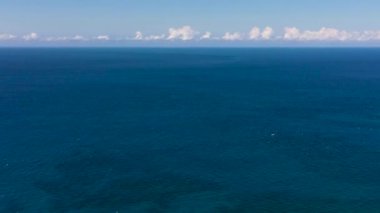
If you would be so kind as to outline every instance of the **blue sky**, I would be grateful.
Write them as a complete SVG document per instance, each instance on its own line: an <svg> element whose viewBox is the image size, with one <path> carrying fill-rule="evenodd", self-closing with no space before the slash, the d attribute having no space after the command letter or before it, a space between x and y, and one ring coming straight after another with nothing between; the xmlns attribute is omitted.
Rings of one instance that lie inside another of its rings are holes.
<svg viewBox="0 0 380 213"><path fill-rule="evenodd" d="M99 40L116 40L136 38L136 32L142 33L141 40L149 40L148 38L157 38L152 40L166 40L170 36L169 29L179 30L179 34L176 39L185 40L187 33L180 30L185 26L190 27L191 40L200 38L207 33L212 34L208 38L223 40L250 40L252 28L258 29L262 33L268 27L272 30L270 39L262 39L261 34L254 40L278 40L284 37L287 32L293 33L286 40L345 40L380 40L380 0L374 0L271 0L0 0L0 43L18 38L31 41L52 38L70 39L79 38L95 39L101 36Z"/></svg>

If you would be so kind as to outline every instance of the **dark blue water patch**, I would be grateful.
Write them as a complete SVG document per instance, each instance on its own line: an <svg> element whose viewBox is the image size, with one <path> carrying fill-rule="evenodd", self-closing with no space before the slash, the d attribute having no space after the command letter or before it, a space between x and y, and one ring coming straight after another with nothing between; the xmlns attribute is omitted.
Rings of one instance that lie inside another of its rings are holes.
<svg viewBox="0 0 380 213"><path fill-rule="evenodd" d="M380 189L379 141L380 137L380 49L0 49L0 211L7 212L264 212L378 212Z"/></svg>
<svg viewBox="0 0 380 213"><path fill-rule="evenodd" d="M36 180L35 186L49 194L52 197L50 207L52 212L65 212L71 209L91 209L107 211L111 210L116 211L128 205L134 205L142 203L148 203L152 209L167 209L169 204L179 197L189 194L219 190L218 184L210 181L199 179L195 177L171 174L155 165L154 159L136 155L136 153L129 153L122 156L117 156L117 153L105 153L101 151L93 152L86 151L76 153L71 156L67 156L67 160L64 161L55 166L56 174L53 179L50 177L45 180Z"/></svg>

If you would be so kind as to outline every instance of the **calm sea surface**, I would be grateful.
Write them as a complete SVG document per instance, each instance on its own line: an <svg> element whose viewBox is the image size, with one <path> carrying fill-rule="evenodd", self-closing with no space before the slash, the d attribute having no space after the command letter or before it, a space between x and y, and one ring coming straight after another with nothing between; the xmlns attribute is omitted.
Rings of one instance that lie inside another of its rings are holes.
<svg viewBox="0 0 380 213"><path fill-rule="evenodd" d="M320 212L380 212L380 49L102 49L0 49L0 213L24 212L94 213L175 212L187 213L198 212L271 212L275 213Z"/></svg>

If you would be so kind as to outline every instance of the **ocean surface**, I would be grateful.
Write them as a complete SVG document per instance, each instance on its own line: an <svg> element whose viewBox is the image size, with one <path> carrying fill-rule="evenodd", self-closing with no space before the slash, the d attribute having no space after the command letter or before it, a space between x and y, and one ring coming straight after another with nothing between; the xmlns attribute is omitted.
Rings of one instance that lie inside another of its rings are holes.
<svg viewBox="0 0 380 213"><path fill-rule="evenodd" d="M163 212L197 213L270 212L277 213L318 212L340 212L345 213L380 212L380 49L285 49L154 49L92 48L74 49L54 48L4 49L0 50L0 212L106 213Z"/></svg>

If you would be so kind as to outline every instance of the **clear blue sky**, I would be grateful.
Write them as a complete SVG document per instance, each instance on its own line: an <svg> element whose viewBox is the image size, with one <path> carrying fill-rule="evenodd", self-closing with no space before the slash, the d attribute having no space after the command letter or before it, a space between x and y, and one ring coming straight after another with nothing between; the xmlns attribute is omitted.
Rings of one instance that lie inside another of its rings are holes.
<svg viewBox="0 0 380 213"><path fill-rule="evenodd" d="M217 33L228 31L245 31L254 25L261 26L270 26L274 28L282 28L286 26L294 26L305 29L316 29L324 26L350 30L367 30L380 29L380 0L374 0L253 0L0 0L0 32L7 32L18 33L37 32L43 34L117 34L130 34L138 30L149 33L156 33L165 32L169 27L189 25L202 31L211 31Z"/></svg>
<svg viewBox="0 0 380 213"><path fill-rule="evenodd" d="M367 40L375 40L380 41L380 0L374 0L227 0L0 0L0 41L3 33L3 41L10 38L10 34L15 35L19 38L31 32L37 32L39 38L46 36L72 36L76 35L87 36L106 35L111 37L134 36L137 31L141 31L144 35L154 35L167 34L170 27L178 28L187 25L198 32L198 38L205 32L209 31L220 38L227 32L242 32L246 39L250 37L248 33L253 26L259 27L261 31L267 26L271 27L274 31L270 39L284 37L284 27L297 27L302 33L291 34L290 38L301 40L324 39L337 38L342 40L346 38L344 32L334 37L334 32L319 31L318 35L303 33L308 30L317 31L324 27L333 28L353 32L371 30L372 34L368 35L351 33L351 37L357 40L364 36ZM227 35L228 38L239 40L239 35Z"/></svg>

